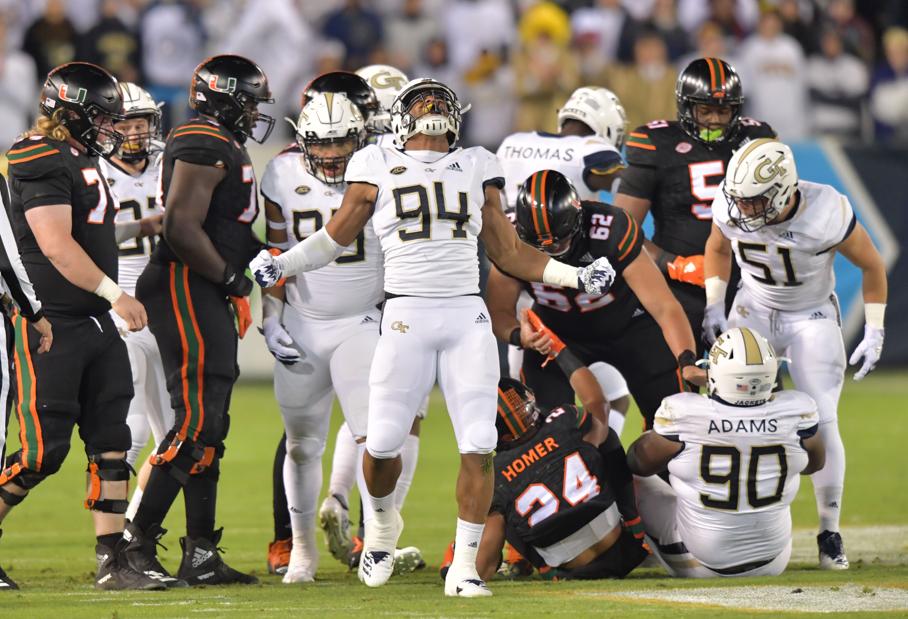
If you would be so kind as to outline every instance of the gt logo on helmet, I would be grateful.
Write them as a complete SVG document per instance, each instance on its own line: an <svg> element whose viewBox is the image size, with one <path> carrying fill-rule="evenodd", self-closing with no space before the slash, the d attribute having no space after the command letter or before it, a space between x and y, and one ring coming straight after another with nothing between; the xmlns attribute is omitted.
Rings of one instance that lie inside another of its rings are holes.
<svg viewBox="0 0 908 619"><path fill-rule="evenodd" d="M383 89L390 88L396 90L401 90L407 82L405 78L394 75L388 71L382 71L372 76L369 80L369 85L376 89Z"/></svg>
<svg viewBox="0 0 908 619"><path fill-rule="evenodd" d="M219 84L222 78L218 75L212 75L209 79L208 86L212 91L226 93L232 93L236 91L237 83L237 79L234 77L228 77L226 80L226 86L222 88Z"/></svg>
<svg viewBox="0 0 908 619"><path fill-rule="evenodd" d="M769 161L768 157L755 166L754 173L754 177L758 182L763 183L769 182L779 175L784 176L789 172L784 166L780 165L785 158L785 153L781 153L774 161Z"/></svg>
<svg viewBox="0 0 908 619"><path fill-rule="evenodd" d="M81 104L85 102L87 95L87 89L80 87L78 88L75 96L73 97L68 96L68 91L67 84L61 84L58 94L61 99L69 102Z"/></svg>

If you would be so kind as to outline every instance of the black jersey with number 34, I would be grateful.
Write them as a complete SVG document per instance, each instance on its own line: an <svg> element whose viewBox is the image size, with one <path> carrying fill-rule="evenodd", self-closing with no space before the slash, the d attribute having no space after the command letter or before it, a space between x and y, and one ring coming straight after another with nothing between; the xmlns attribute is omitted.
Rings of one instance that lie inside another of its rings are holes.
<svg viewBox="0 0 908 619"><path fill-rule="evenodd" d="M97 165L97 160L65 142L34 136L15 143L8 152L12 223L25 268L48 315L85 316L99 316L110 310L109 302L69 282L43 254L25 217L27 210L43 206L67 205L71 207L71 235L99 269L116 282L118 274L118 248L115 238L114 220L116 208L107 184Z"/></svg>
<svg viewBox="0 0 908 619"><path fill-rule="evenodd" d="M563 339L590 341L616 336L620 334L639 307L639 302L622 276L623 271L639 256L643 241L643 235L636 223L624 210L606 203L583 201L580 206L583 210L581 236L573 242L569 255L558 257L559 261L575 266L586 266L601 257L607 258L616 272L616 278L608 292L602 295L589 294L582 291L537 283L523 282L524 288L535 301L533 308L545 324Z"/></svg>
<svg viewBox="0 0 908 619"><path fill-rule="evenodd" d="M655 120L630 132L626 145L628 167L622 172L618 192L634 197L649 200L655 228L652 241L663 249L674 254L685 256L702 254L711 228L711 204L733 153L744 140L775 137L775 133L768 124L742 116L740 128L733 140L710 147L690 137L676 121Z"/></svg>
<svg viewBox="0 0 908 619"><path fill-rule="evenodd" d="M514 536L526 543L536 547L548 547L573 534L615 503L612 491L601 476L603 465L599 450L581 438L591 425L590 415L570 404L552 410L536 434L529 440L511 449L500 452L495 456L495 487L490 513L500 513L505 517L508 537Z"/></svg>

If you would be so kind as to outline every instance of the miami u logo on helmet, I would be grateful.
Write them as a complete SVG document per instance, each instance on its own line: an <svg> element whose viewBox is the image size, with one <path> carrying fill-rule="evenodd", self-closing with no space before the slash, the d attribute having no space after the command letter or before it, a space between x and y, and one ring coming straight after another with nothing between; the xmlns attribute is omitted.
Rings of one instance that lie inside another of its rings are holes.
<svg viewBox="0 0 908 619"><path fill-rule="evenodd" d="M61 99L68 102L81 104L85 102L87 95L87 89L80 87L78 88L75 96L69 96L67 84L62 84L59 89L58 94Z"/></svg>
<svg viewBox="0 0 908 619"><path fill-rule="evenodd" d="M226 85L222 87L220 84L222 81L219 75L211 75L208 82L208 86L212 91L226 93L232 93L236 91L237 83L237 79L234 77L230 77L226 78Z"/></svg>

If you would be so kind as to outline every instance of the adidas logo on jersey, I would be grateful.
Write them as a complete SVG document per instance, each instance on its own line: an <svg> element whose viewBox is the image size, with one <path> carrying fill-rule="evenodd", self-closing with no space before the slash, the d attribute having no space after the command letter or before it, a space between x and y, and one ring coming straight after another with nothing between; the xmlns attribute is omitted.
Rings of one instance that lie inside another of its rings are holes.
<svg viewBox="0 0 908 619"><path fill-rule="evenodd" d="M809 319L811 320L815 320L824 319L826 318L825 314L821 311L816 311L811 314L811 315Z"/></svg>
<svg viewBox="0 0 908 619"><path fill-rule="evenodd" d="M474 322L477 324L489 323L488 317L485 314L481 312L476 318Z"/></svg>
<svg viewBox="0 0 908 619"><path fill-rule="evenodd" d="M378 322L375 319L370 316L366 315L363 319L360 324L365 324Z"/></svg>
<svg viewBox="0 0 908 619"><path fill-rule="evenodd" d="M449 165L445 168L446 170L461 171L462 171L462 169L458 162L455 161Z"/></svg>
<svg viewBox="0 0 908 619"><path fill-rule="evenodd" d="M780 238L788 240L794 240L794 233L790 231L785 231L780 234Z"/></svg>

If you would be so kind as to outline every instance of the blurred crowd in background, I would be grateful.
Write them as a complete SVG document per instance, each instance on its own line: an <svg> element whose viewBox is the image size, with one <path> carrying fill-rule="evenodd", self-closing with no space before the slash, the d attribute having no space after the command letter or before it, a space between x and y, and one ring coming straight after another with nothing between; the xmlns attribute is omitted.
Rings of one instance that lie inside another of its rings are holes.
<svg viewBox="0 0 908 619"><path fill-rule="evenodd" d="M76 59L99 63L120 78L144 85L164 106L169 122L185 118L188 80L198 62L214 53L240 53L259 63L269 76L276 101L273 116L296 115L301 88L317 73L378 63L394 64L411 77L431 76L452 86L473 108L466 117L463 143L494 148L513 130L554 130L556 108L580 85L604 85L618 94L628 112L630 129L654 119L676 118L674 87L678 71L696 56L719 56L734 64L743 79L746 114L770 123L785 141L825 136L864 142L908 142L908 2L901 0L149 0L0 0L0 146L3 150L29 125L37 111L37 93L45 74L54 66Z"/></svg>

